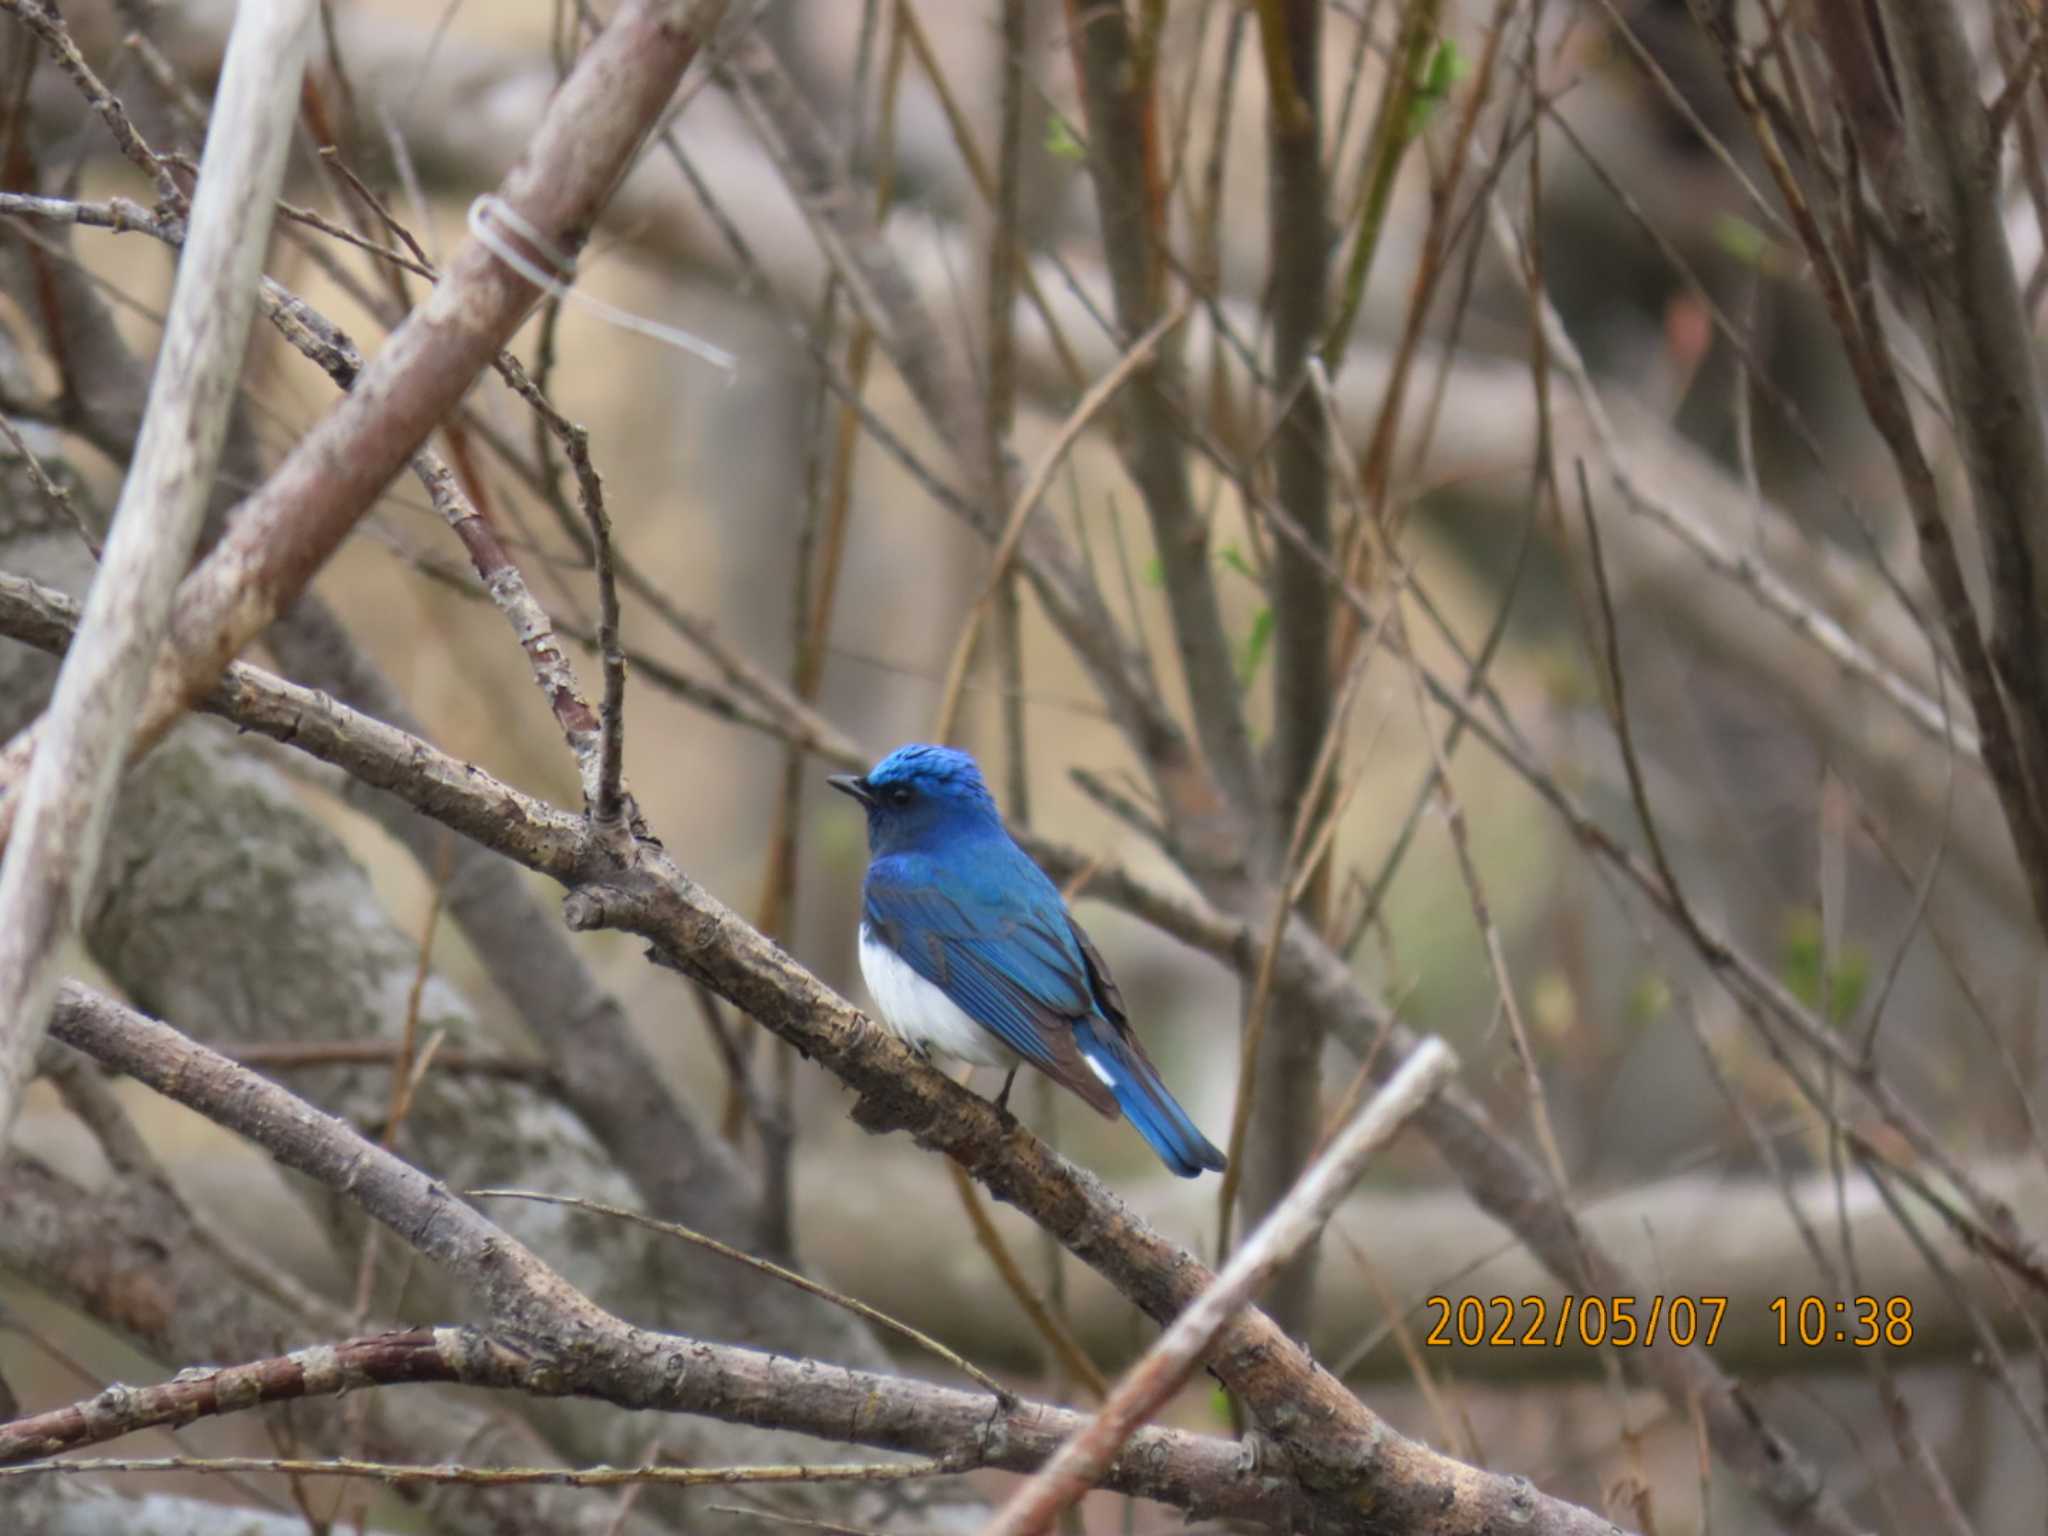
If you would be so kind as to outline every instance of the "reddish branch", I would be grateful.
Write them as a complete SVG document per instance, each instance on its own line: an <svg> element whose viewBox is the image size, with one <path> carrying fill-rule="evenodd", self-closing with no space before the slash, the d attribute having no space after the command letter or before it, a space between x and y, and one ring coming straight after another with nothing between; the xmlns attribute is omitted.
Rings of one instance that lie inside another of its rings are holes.
<svg viewBox="0 0 2048 1536"><path fill-rule="evenodd" d="M371 1336L225 1368L189 1370L167 1382L141 1387L113 1386L88 1400L0 1426L0 1466L79 1451L143 1429L178 1425L272 1403L383 1386L440 1383L557 1395L572 1391L634 1407L694 1412L757 1425L802 1430L828 1438L942 1456L949 1467L1031 1470L1088 1420L1047 1404L1020 1403L1008 1413L994 1410L988 1395L666 1335L646 1334L615 1324L651 1350L620 1391L563 1379L550 1363L470 1328L430 1328ZM1301 1500L1276 1479L1249 1476L1239 1447L1226 1440L1155 1428L1135 1436L1104 1483L1207 1515L1282 1524L1301 1513Z"/></svg>
<svg viewBox="0 0 2048 1536"><path fill-rule="evenodd" d="M270 1403L339 1393L375 1385L457 1381L501 1386L518 1380L525 1364L516 1354L471 1330L420 1329L307 1348L285 1355L229 1367L185 1370L172 1380L143 1388L114 1384L86 1401L0 1424L0 1465L49 1457L95 1445L144 1429L177 1426Z"/></svg>
<svg viewBox="0 0 2048 1536"><path fill-rule="evenodd" d="M238 510L221 542L181 587L169 645L156 670L136 733L138 750L154 743L178 716L205 694L226 663L273 620L300 591L517 327L538 297L537 290L472 239L460 249L425 302L407 318L345 396L297 445L264 486ZM527 150L498 191L499 199L560 252L579 251L624 169L726 7L722 0L629 0L583 54L555 97ZM25 756L18 741L0 764L0 786L16 781Z"/></svg>
<svg viewBox="0 0 2048 1536"><path fill-rule="evenodd" d="M1205 770L1240 813L1263 804L1261 780L1210 563L1209 526L1194 502L1181 412L1176 400L1177 354L1164 348L1136 372L1119 405L1127 431L1120 441L1129 475L1140 491L1151 524ZM1092 6L1069 0L1067 12L1089 130L1089 162L1115 300L1117 324L1126 342L1143 334L1166 311L1163 211L1151 131L1153 77L1122 1Z"/></svg>
<svg viewBox="0 0 2048 1536"><path fill-rule="evenodd" d="M461 1279L490 1317L495 1343L459 1329L413 1334L403 1350L354 1348L346 1360L361 1370L383 1360L405 1380L448 1380L550 1393L594 1396L627 1407L685 1411L879 1446L952 1455L969 1464L1033 1467L1084 1423L1079 1415L1022 1402L1007 1413L990 1397L634 1328L600 1309L511 1237L437 1183L333 1118L165 1027L74 985L65 987L51 1023L56 1037L258 1143L284 1164L342 1193ZM1300 1493L1254 1472L1233 1443L1150 1430L1119 1459L1106 1484L1200 1509L1275 1521L1300 1512ZM270 1362L244 1368L231 1387L244 1393L267 1381L284 1394L346 1385L339 1369L307 1372L303 1352L298 1366ZM149 1412L188 1411L201 1399L173 1390L169 1396L134 1399ZM103 1424L125 1422L113 1405L94 1416Z"/></svg>
<svg viewBox="0 0 2048 1536"><path fill-rule="evenodd" d="M1316 1237L1357 1181L1372 1157L1455 1071L1457 1058L1433 1036L1413 1054L1367 1109L1344 1127L1326 1153L1309 1169L1216 1278L1121 1379L1095 1419L1002 1507L982 1536L1039 1536L1095 1483L1137 1427L1155 1414L1194 1372L1228 1319L1264 1290L1291 1257ZM1494 1521L1514 1523L1520 1506L1512 1500L1487 1513L1484 1492L1445 1489L1442 1495L1465 1504L1484 1530ZM1383 1506L1374 1513L1391 1526L1406 1525L1413 1515L1406 1510Z"/></svg>

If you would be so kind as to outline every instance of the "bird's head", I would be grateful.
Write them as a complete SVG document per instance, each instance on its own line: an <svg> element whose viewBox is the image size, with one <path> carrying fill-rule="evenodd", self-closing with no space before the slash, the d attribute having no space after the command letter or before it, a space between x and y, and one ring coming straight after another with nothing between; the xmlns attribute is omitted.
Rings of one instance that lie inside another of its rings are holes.
<svg viewBox="0 0 2048 1536"><path fill-rule="evenodd" d="M861 802L867 813L870 851L876 855L923 846L940 837L1001 828L1000 815L975 760L968 753L941 746L910 744L894 750L865 775L836 775L827 782Z"/></svg>

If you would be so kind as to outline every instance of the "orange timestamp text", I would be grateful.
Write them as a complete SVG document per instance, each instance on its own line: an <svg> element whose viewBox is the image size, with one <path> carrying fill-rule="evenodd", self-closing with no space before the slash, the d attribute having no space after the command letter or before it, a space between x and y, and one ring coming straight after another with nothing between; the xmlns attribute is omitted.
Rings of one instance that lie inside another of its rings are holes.
<svg viewBox="0 0 2048 1536"><path fill-rule="evenodd" d="M1830 1342L1868 1348L1883 1344L1897 1349L1913 1342L1913 1302L1903 1295L1880 1299L1866 1294L1836 1300L1809 1294L1803 1297L1780 1296L1771 1300L1768 1306L1776 1321L1777 1346L1815 1348Z"/></svg>
<svg viewBox="0 0 2048 1536"><path fill-rule="evenodd" d="M1561 1347L1573 1342L1589 1347L1650 1347L1662 1339L1680 1346L1715 1343L1728 1303L1727 1296L1659 1296L1566 1296L1559 1299L1536 1295L1450 1298L1442 1295L1426 1296L1424 1305L1438 1315L1424 1341L1426 1345Z"/></svg>

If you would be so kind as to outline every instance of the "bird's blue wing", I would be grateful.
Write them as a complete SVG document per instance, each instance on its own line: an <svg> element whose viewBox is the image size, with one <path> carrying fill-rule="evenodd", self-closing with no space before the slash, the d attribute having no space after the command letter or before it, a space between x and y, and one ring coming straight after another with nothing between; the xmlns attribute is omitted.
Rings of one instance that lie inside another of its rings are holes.
<svg viewBox="0 0 2048 1536"><path fill-rule="evenodd" d="M921 854L890 854L871 863L865 886L864 914L873 933L927 981L1020 1054L1072 1085L1093 1101L1102 1091L1078 1060L1072 1038L1073 1022L1091 1015L1094 1005L1087 966L1056 890L1013 844L987 841L943 863Z"/></svg>
<svg viewBox="0 0 2048 1536"><path fill-rule="evenodd" d="M1122 998L1094 946L1067 912L1058 891L1023 851L1005 839L950 850L943 863L926 854L891 854L873 861L866 880L864 914L871 932L968 1015L1106 1116L1124 1113L1173 1172L1187 1178L1225 1165L1224 1155L1207 1141L1171 1094L1128 1025Z"/></svg>

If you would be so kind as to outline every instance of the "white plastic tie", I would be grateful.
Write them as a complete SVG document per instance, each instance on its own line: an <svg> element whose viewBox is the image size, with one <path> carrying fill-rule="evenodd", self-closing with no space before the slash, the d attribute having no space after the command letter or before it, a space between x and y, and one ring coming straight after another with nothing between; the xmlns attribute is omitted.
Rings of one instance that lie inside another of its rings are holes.
<svg viewBox="0 0 2048 1536"><path fill-rule="evenodd" d="M737 377L737 357L685 330L627 311L572 287L577 270L574 258L560 251L525 218L494 194L482 194L470 205L466 224L471 235L498 259L531 284L553 296L579 304L616 327L640 334L704 360L724 373L729 388ZM492 220L506 228L542 257L554 270L543 270L492 227Z"/></svg>

